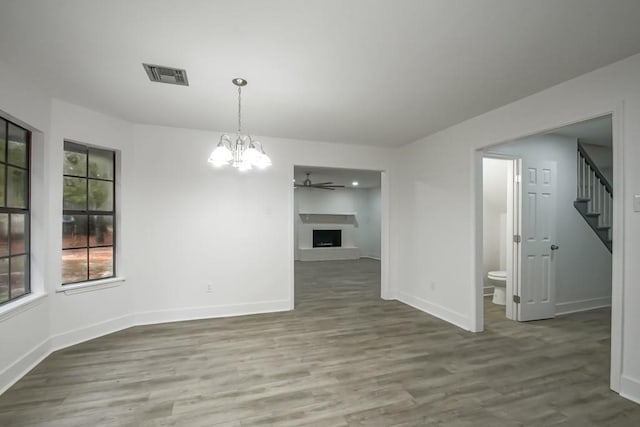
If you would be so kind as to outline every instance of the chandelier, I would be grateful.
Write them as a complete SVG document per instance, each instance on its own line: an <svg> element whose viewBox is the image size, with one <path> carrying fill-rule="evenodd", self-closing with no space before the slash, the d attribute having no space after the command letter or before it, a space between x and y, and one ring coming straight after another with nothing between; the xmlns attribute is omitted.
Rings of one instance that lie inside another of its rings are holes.
<svg viewBox="0 0 640 427"><path fill-rule="evenodd" d="M240 78L233 78L232 83L238 87L238 127L234 142L228 134L222 134L216 147L212 152L208 160L214 167L222 167L230 164L241 171L251 170L253 166L262 169L271 165L271 160L266 154L261 143L252 139L251 135L243 135L241 125L241 88L247 85L247 80Z"/></svg>

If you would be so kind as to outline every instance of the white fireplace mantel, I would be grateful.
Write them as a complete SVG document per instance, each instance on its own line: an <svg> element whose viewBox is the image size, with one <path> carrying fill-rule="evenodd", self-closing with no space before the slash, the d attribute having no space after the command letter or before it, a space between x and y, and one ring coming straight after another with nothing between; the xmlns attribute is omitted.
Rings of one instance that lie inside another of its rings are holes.
<svg viewBox="0 0 640 427"><path fill-rule="evenodd" d="M360 256L360 251L355 242L355 229L358 225L356 217L357 212L299 212L299 216L302 223L299 228L298 239L298 246L299 260L304 261L334 260L347 259L358 259ZM342 230L342 247L313 247L313 229L338 229Z"/></svg>
<svg viewBox="0 0 640 427"><path fill-rule="evenodd" d="M305 224L356 224L356 212L332 212L328 213L314 212L299 212L300 220Z"/></svg>

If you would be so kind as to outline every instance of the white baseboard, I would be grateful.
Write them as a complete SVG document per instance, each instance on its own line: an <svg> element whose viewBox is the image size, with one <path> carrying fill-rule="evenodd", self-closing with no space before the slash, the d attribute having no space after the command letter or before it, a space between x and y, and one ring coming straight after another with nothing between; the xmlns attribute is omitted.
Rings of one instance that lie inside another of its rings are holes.
<svg viewBox="0 0 640 427"><path fill-rule="evenodd" d="M483 291L483 296L487 297L488 296L493 296L494 291L494 287L492 286L484 286Z"/></svg>
<svg viewBox="0 0 640 427"><path fill-rule="evenodd" d="M581 300L559 303L556 304L556 315L561 315L596 309L611 306L611 298L610 296L604 297Z"/></svg>
<svg viewBox="0 0 640 427"><path fill-rule="evenodd" d="M129 314L123 316L111 319L55 335L50 338L52 352L77 344L102 336L134 326L133 321L133 316Z"/></svg>
<svg viewBox="0 0 640 427"><path fill-rule="evenodd" d="M398 291L397 300L413 307L426 313L441 319L470 332L471 328L469 320L466 316L436 304L427 301L421 298L413 296L401 291Z"/></svg>
<svg viewBox="0 0 640 427"><path fill-rule="evenodd" d="M17 360L12 364L0 372L0 395L1 395L43 360L51 353L50 339L47 339L29 351L21 358Z"/></svg>
<svg viewBox="0 0 640 427"><path fill-rule="evenodd" d="M277 300L275 301L267 301L255 303L194 307L142 312L136 313L134 321L135 325L143 325L172 322L224 317L228 317L248 315L286 311L291 310L291 300Z"/></svg>
<svg viewBox="0 0 640 427"><path fill-rule="evenodd" d="M215 306L209 306L145 312L129 314L52 336L26 353L11 365L0 372L0 396L2 394L54 351L58 350L134 326L161 323L210 318L228 317L285 311L291 310L291 300L280 300L255 303Z"/></svg>
<svg viewBox="0 0 640 427"><path fill-rule="evenodd" d="M358 247L347 247L343 246L341 247L331 247L309 248L299 248L299 257L300 261L317 261L340 260L345 260L360 259L360 251Z"/></svg>
<svg viewBox="0 0 640 427"><path fill-rule="evenodd" d="M112 319L49 337L40 344L28 351L19 359L0 373L0 396L8 389L53 352L82 342L102 336L133 326L131 314L117 318Z"/></svg>
<svg viewBox="0 0 640 427"><path fill-rule="evenodd" d="M623 374L621 378L620 389L620 394L621 396L634 402L640 404L640 380L635 379L627 376Z"/></svg>

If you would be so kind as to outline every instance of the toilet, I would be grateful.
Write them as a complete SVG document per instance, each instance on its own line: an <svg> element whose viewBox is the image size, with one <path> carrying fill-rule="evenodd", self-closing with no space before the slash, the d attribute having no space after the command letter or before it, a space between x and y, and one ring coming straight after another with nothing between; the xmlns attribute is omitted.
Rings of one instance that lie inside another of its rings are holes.
<svg viewBox="0 0 640 427"><path fill-rule="evenodd" d="M499 305L506 305L506 280L507 276L506 271L490 271L487 276L489 280L491 280L494 287L493 298L492 303Z"/></svg>

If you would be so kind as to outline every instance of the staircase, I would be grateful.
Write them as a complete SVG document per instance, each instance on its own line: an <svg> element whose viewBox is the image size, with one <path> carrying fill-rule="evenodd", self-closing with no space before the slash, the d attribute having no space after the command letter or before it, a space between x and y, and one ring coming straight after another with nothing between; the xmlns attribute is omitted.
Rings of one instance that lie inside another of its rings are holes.
<svg viewBox="0 0 640 427"><path fill-rule="evenodd" d="M574 206L594 231L610 252L612 251L611 229L613 201L612 186L601 172L585 150L582 144L578 141L577 152L577 197Z"/></svg>

